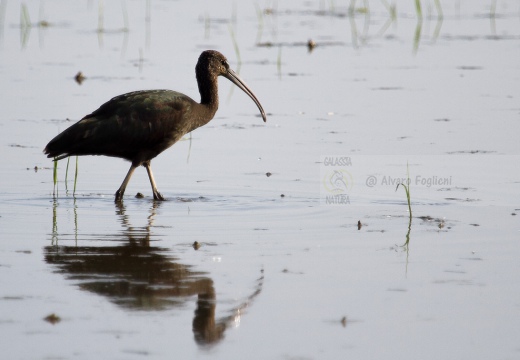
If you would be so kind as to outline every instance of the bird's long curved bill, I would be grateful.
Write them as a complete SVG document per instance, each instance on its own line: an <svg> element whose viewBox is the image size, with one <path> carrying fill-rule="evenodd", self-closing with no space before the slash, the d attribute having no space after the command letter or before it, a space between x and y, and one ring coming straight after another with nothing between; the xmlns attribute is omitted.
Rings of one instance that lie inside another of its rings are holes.
<svg viewBox="0 0 520 360"><path fill-rule="evenodd" d="M266 122L266 115L264 109L255 95L252 91L238 75L232 69L228 69L227 73L223 75L225 77L232 82L247 94L255 103L260 111L262 117L264 122Z"/></svg>

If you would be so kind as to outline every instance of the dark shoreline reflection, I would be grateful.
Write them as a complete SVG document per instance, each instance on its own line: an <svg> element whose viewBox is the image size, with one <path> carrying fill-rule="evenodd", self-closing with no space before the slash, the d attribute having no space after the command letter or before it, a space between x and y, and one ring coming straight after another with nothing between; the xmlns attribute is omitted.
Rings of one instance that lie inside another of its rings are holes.
<svg viewBox="0 0 520 360"><path fill-rule="evenodd" d="M53 233L51 237L52 245L44 248L45 261L55 267L55 272L62 274L69 280L73 280L81 289L107 297L112 302L126 309L136 311L159 311L180 307L197 295L197 304L194 316L192 329L195 341L201 346L216 344L223 339L226 328L237 322L242 312L261 291L263 283L263 272L256 281L254 293L220 319L216 319L216 293L212 280L207 273L194 270L193 266L181 263L179 259L173 256L168 248L150 245L154 218L161 203L154 201L150 209L146 226L138 227L131 226L124 204L116 204L116 213L123 227L123 231L114 235L108 234L100 236L117 245L109 246L76 246L80 242L92 243L92 240L81 240L81 234L77 234L75 246L59 245L59 235L56 230L56 208L53 209ZM54 207L59 206L54 201Z"/></svg>

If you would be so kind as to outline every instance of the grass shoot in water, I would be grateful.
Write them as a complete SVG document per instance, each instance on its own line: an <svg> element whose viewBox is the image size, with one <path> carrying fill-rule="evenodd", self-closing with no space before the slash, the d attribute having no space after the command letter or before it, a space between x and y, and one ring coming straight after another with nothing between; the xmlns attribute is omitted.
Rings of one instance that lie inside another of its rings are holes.
<svg viewBox="0 0 520 360"><path fill-rule="evenodd" d="M409 220L408 231L406 236L406 240L404 244L402 246L407 248L408 245L410 240L410 235L412 219L411 199L410 192L410 184L411 184L409 172L409 165L407 162L407 184L402 183L398 183L396 187L396 192L400 185L404 188L406 194L408 206L409 214Z"/></svg>
<svg viewBox="0 0 520 360"><path fill-rule="evenodd" d="M53 175L53 196L57 195L57 180L58 176L57 172L58 164L58 159L57 161L55 157L53 161L54 162ZM78 165L79 163L78 156L76 156L76 165L74 181L73 195L75 195L77 183L78 173ZM67 188L69 163L70 163L70 157L68 157L67 160L66 172L65 177L65 186L67 190Z"/></svg>
<svg viewBox="0 0 520 360"><path fill-rule="evenodd" d="M57 161L58 160L54 159L53 177L53 196L55 195L57 191L56 192L57 180Z"/></svg>
<svg viewBox="0 0 520 360"><path fill-rule="evenodd" d="M70 157L67 157L66 173L65 176L65 187L67 193L68 190L68 174L70 159Z"/></svg>
<svg viewBox="0 0 520 360"><path fill-rule="evenodd" d="M241 59L239 47L237 42L234 30L232 26L230 25L228 25L228 27L233 44L236 55L237 56L238 68L240 68L241 62L242 64ZM237 69L237 73L239 72Z"/></svg>
<svg viewBox="0 0 520 360"><path fill-rule="evenodd" d="M422 21L422 10L420 0L415 0L415 3L416 11L418 19L421 19Z"/></svg>
<svg viewBox="0 0 520 360"><path fill-rule="evenodd" d="M282 48L280 45L279 48L277 60L277 68L279 77L281 80L282 75L281 71L282 63L281 59L282 55Z"/></svg>
<svg viewBox="0 0 520 360"><path fill-rule="evenodd" d="M78 156L76 156L76 164L75 175L74 182L73 195L75 195L76 189L77 180L78 174Z"/></svg>

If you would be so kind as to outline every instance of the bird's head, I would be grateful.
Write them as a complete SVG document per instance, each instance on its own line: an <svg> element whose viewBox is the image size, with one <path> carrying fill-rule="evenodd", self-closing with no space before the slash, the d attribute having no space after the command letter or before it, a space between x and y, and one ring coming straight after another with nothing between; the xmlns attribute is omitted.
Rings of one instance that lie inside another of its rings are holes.
<svg viewBox="0 0 520 360"><path fill-rule="evenodd" d="M199 83L205 83L207 80L212 81L216 81L217 76L223 76L232 82L247 94L255 103L259 109L264 122L266 121L266 114L261 104L252 91L238 75L231 69L225 56L219 52L214 50L207 50L202 52L196 66L196 75Z"/></svg>

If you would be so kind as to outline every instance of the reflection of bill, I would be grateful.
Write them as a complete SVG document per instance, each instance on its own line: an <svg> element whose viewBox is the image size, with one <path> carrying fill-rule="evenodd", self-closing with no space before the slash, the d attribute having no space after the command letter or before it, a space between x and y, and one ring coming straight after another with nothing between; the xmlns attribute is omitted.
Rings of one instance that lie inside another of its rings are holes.
<svg viewBox="0 0 520 360"><path fill-rule="evenodd" d="M344 170L334 170L326 174L323 180L324 185L327 191L334 194L342 194L347 193L350 188L352 188L353 182L351 174Z"/></svg>

